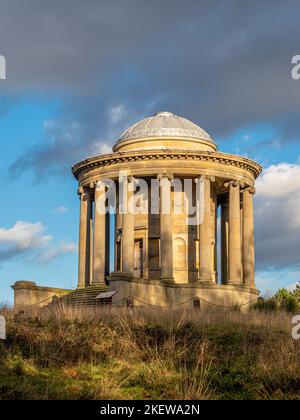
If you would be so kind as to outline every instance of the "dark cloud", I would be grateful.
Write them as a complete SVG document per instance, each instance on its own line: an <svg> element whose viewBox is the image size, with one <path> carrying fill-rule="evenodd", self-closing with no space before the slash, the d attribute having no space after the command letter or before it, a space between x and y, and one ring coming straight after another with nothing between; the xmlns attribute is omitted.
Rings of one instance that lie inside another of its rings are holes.
<svg viewBox="0 0 300 420"><path fill-rule="evenodd" d="M169 110L188 117L208 130L214 137L225 136L242 126L262 122L275 124L285 141L298 141L299 123L300 83L291 79L291 57L299 52L299 2L270 0L245 2L238 0L181 1L177 0L168 1L112 0L108 1L90 0L84 2L76 0L47 2L32 0L22 2L14 0L2 0L0 22L0 53L6 56L8 78L3 88L6 95L18 95L31 91L40 91L49 95L58 95L63 98L63 106L57 118L57 134L50 138L46 129L45 140L33 150L24 151L11 168L16 173L33 169L39 177L50 167L56 172L66 169L70 164L94 151L96 145L102 142L111 144L119 132L136 119L159 110ZM125 115L117 124L109 119L110 108L121 104L127 109ZM73 124L77 124L79 131L73 134L72 140L68 135Z"/></svg>

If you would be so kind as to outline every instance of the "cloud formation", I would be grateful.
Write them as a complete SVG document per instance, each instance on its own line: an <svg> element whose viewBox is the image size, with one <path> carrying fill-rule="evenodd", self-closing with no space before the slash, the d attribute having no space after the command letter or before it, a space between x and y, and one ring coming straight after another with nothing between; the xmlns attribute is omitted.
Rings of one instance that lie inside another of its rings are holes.
<svg viewBox="0 0 300 420"><path fill-rule="evenodd" d="M256 241L257 268L261 270L272 267L276 268L292 266L300 266L300 259L299 255L300 243L300 165L283 163L278 165L274 165L267 168L258 180L256 185L257 191L255 199Z"/></svg>
<svg viewBox="0 0 300 420"><path fill-rule="evenodd" d="M137 0L115 1L72 1L72 6L66 9L66 4L56 0L47 4L33 0L22 2L3 0L1 4L0 29L1 46L8 62L8 78L5 84L5 94L9 97L34 90L50 95L58 95L62 100L62 107L54 118L54 127L49 137L49 127L45 129L45 139L34 149L24 151L11 167L15 175L32 169L38 177L46 174L44 167L54 169L54 173L66 173L72 163L101 151L101 145L110 146L127 126L142 117L164 109L187 117L204 127L213 137L226 136L240 127L261 122L275 124L280 140L297 142L300 125L298 116L300 83L291 78L291 57L299 52L300 28L298 18L300 7L298 0L279 1L274 0L243 2L239 0L225 0L189 1L187 5L180 0L142 2Z"/></svg>
<svg viewBox="0 0 300 420"><path fill-rule="evenodd" d="M53 239L52 236L45 234L46 227L41 222L35 223L31 223L23 221L17 221L13 227L7 229L3 228L0 228L0 263L8 262L17 259L28 262L34 261L40 263L47 263L64 255L75 252L77 246L71 242L62 242L57 245L52 244Z"/></svg>
<svg viewBox="0 0 300 420"><path fill-rule="evenodd" d="M1 53L7 58L7 80L1 84L0 116L4 114L20 97L36 92L50 98L58 98L61 105L56 114L44 123L43 134L34 147L22 150L10 167L12 178L22 175L25 171L33 172L39 181L51 174L69 175L72 164L91 155L110 152L112 145L126 128L144 116L168 110L187 117L204 128L216 139L226 137L230 142L230 135L239 129L262 123L271 126L275 136L263 138L259 144L247 137L242 140L246 144L249 158L284 148L287 143L299 144L300 82L291 78L291 57L299 52L300 27L299 22L300 5L298 0L272 0L244 2L240 0L191 0L187 3L181 1L96 0L64 2L56 0L50 2L1 0L0 27ZM300 203L300 165L281 164L267 169L257 183L256 208L256 242L257 268L263 274L274 268L299 267L300 225L298 208ZM43 232L43 225L19 222L10 230L0 229L0 262L7 259L32 257L33 252L38 261L46 261L64 252L71 252L72 247L62 243L52 246L52 239Z"/></svg>
<svg viewBox="0 0 300 420"><path fill-rule="evenodd" d="M77 251L77 246L75 243L71 242L67 243L63 241L57 245L45 250L41 252L36 256L35 261L40 264L47 264L52 261L62 257L67 254L71 254Z"/></svg>
<svg viewBox="0 0 300 420"><path fill-rule="evenodd" d="M52 211L55 213L58 214L63 214L67 212L68 210L66 206L60 206L56 208Z"/></svg>

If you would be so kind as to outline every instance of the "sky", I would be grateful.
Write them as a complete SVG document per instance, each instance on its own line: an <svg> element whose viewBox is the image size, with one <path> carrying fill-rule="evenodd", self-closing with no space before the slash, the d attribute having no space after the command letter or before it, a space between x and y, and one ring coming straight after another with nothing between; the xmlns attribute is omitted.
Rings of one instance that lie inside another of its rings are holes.
<svg viewBox="0 0 300 420"><path fill-rule="evenodd" d="M300 81L291 77L292 57L300 53L299 1L268 0L247 2L240 0L85 0L44 1L40 0L0 0L0 54L6 58L6 80L0 80L0 180L1 190L0 223L0 302L12 302L13 294L9 286L18 280L33 280L39 284L66 288L77 287L77 252L79 209L77 186L70 169L73 164L88 156L109 152L112 145L126 128L143 117L162 111L170 111L190 119L205 129L216 142L221 151L235 153L254 159L263 165L264 170L258 181L255 199L256 247L256 282L263 293L270 293L281 287L287 287L300 281L299 251L300 247Z"/></svg>

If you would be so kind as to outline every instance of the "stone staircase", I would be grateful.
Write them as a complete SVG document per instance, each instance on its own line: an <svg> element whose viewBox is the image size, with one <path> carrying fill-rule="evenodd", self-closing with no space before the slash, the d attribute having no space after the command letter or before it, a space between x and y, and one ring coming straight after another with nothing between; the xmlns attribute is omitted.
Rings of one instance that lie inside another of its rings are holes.
<svg viewBox="0 0 300 420"><path fill-rule="evenodd" d="M93 307L101 305L99 301L94 298L101 293L109 290L108 286L98 285L92 285L85 288L77 289L70 293L62 297L56 299L48 305L51 306L59 303L73 306L80 307L84 306Z"/></svg>

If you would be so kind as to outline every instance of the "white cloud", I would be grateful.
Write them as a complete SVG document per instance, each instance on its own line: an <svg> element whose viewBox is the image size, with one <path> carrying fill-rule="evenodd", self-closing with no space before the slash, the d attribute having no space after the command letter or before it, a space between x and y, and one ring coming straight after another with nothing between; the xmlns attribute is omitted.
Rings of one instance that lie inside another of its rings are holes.
<svg viewBox="0 0 300 420"><path fill-rule="evenodd" d="M58 214L62 214L66 212L68 211L66 210L68 210L66 206L60 206L56 208L53 210L53 212Z"/></svg>
<svg viewBox="0 0 300 420"><path fill-rule="evenodd" d="M292 193L296 193L300 196L300 165L294 164L281 163L277 165L273 165L266 169L259 179L257 181L257 192L265 197L271 197L271 198L288 196Z"/></svg>
<svg viewBox="0 0 300 420"><path fill-rule="evenodd" d="M126 115L126 110L124 106L125 105L117 105L119 106L114 106L109 110L109 114L111 123L116 124L120 122Z"/></svg>
<svg viewBox="0 0 300 420"><path fill-rule="evenodd" d="M36 260L39 263L45 264L57 259L65 255L73 253L77 251L77 246L75 243L71 242L67 243L68 242L61 242L60 244L44 251L37 255Z"/></svg>
<svg viewBox="0 0 300 420"><path fill-rule="evenodd" d="M112 146L106 143L105 143L99 141L94 143L91 149L91 155L108 154L112 153Z"/></svg>
<svg viewBox="0 0 300 420"><path fill-rule="evenodd" d="M256 183L257 193L255 199L256 241L256 247L257 261L259 269L270 267L279 267L296 266L300 264L299 250L300 246L300 165L292 164L283 163L268 167Z"/></svg>
<svg viewBox="0 0 300 420"><path fill-rule="evenodd" d="M0 228L0 247L9 247L18 249L22 250L31 249L29 248L35 249L43 247L48 245L52 238L50 235L43 235L45 228L41 222L33 224L28 222L21 221L17 221L13 227L8 229Z"/></svg>
<svg viewBox="0 0 300 420"><path fill-rule="evenodd" d="M46 229L42 222L33 223L22 221L17 221L13 227L7 229L5 228L0 228L0 263L11 261L18 258L28 262L46 263L65 255L76 251L76 245L72 242L62 242L57 245L52 245L53 237L44 233Z"/></svg>
<svg viewBox="0 0 300 420"><path fill-rule="evenodd" d="M107 154L112 153L112 149L110 145L106 144L101 144L99 150L100 154Z"/></svg>

